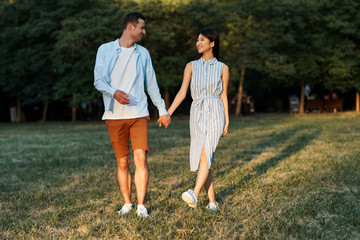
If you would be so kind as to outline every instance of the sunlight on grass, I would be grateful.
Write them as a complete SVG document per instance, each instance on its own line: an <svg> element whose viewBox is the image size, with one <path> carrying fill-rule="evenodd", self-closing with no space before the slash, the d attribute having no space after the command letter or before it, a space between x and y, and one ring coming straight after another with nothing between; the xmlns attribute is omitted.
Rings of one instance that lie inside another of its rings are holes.
<svg viewBox="0 0 360 240"><path fill-rule="evenodd" d="M205 191L200 192L198 209L190 209L181 200L181 193L194 186L196 174L189 171L189 129L188 120L174 120L168 130L158 128L155 122L150 122L149 131L150 150L148 157L150 180L145 203L152 218L144 220L137 218L134 210L129 216L121 217L116 214L122 203L122 198L116 182L116 161L104 123L92 123L0 124L0 177L1 239L26 239L52 239L86 238L101 239L182 239L186 238L237 239L241 238L300 239L318 238L329 239L360 239L360 156L359 140L360 136L360 115L344 113L300 116L273 116L232 118L228 135L221 139L212 168L215 181L216 198L221 210L216 214L208 212L205 208L208 202ZM135 187L132 188L132 199L136 202ZM135 167L131 162L131 173Z"/></svg>

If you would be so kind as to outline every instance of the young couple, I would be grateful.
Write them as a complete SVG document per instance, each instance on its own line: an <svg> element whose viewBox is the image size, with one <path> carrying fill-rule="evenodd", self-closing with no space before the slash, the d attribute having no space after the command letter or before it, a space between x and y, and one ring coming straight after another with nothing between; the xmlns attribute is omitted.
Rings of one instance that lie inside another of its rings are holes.
<svg viewBox="0 0 360 240"><path fill-rule="evenodd" d="M149 114L147 106L147 97L144 90L144 84L152 101L159 111L158 125L167 128L171 121L171 116L184 99L190 84L191 94L193 100L190 112L190 129L191 137L190 160L190 170L198 172L194 190L188 190L182 194L182 199L191 207L196 208L200 191L204 185L209 198L208 209L216 212L219 208L215 200L215 196L211 169L211 164L214 160L214 153L220 138L227 133L229 122L227 92L229 77L229 68L219 60L219 35L212 29L204 29L200 31L196 44L199 54L198 59L187 64L184 71L183 82L180 89L168 111L160 94L150 56L148 50L137 44L146 33L145 26L145 18L141 13L133 12L126 15L123 21L123 31L121 37L112 42L102 44L98 49L94 71L94 85L96 89L103 93L105 111L103 115L117 160L117 178L124 201L124 205L118 213L124 216L132 211L131 192L131 177L129 169L130 162L129 151L129 137L131 141L134 158L135 169L134 180L138 202L136 214L140 217L149 217L148 213L144 203L148 182L148 172L146 154L149 150L148 145L148 128Z"/></svg>

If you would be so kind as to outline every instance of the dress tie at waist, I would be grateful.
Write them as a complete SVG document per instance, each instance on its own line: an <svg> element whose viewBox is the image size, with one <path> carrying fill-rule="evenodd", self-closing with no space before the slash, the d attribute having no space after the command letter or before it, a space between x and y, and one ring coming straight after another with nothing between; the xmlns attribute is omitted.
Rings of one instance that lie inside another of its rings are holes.
<svg viewBox="0 0 360 240"><path fill-rule="evenodd" d="M205 104L204 101L206 99L218 99L220 100L219 96L207 96L205 97L201 97L193 99L193 107L199 109L200 113L197 117L197 119L196 119L198 123L200 122L203 115L203 111L210 112L209 104L205 101Z"/></svg>
<svg viewBox="0 0 360 240"><path fill-rule="evenodd" d="M204 110L208 112L210 111L209 106L208 104L204 104L204 100L207 99L218 99L220 100L219 96L207 96L205 97L201 97L193 99L193 106L197 108L201 111Z"/></svg>

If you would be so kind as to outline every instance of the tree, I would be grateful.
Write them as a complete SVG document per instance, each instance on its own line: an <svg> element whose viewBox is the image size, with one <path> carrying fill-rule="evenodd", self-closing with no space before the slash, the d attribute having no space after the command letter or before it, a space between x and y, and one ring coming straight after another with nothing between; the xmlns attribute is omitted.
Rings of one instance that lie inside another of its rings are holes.
<svg viewBox="0 0 360 240"><path fill-rule="evenodd" d="M194 60L197 55L195 46L198 30L207 27L215 28L220 34L221 42L220 60L229 65L231 72L229 87L238 91L237 115L240 111L242 84L250 84L245 77L247 71L261 73L261 87L269 87L296 86L303 90L305 84L321 84L330 90L347 91L357 91L356 110L360 111L359 95L360 85L358 78L360 71L360 31L360 3L355 0L322 0L318 1L264 0L224 0L220 1L210 0L81 0L77 1L65 0L21 0L9 1L1 0L0 5L0 65L0 83L2 91L8 98L18 97L19 120L21 115L21 106L28 104L40 104L44 105L42 120L46 120L48 105L52 100L66 102L73 110L72 120L76 121L76 109L79 103L93 100L101 96L93 86L93 69L97 48L102 44L120 36L122 19L127 12L140 10L147 18L147 35L142 44L146 46L151 54L159 85L168 107L171 98L181 86L183 70L187 62ZM302 90L301 97L301 113L304 108L304 94Z"/></svg>
<svg viewBox="0 0 360 240"><path fill-rule="evenodd" d="M4 92L10 97L17 97L17 120L21 122L21 103L22 87L26 85L25 70L26 64L24 64L24 59L26 59L23 54L24 52L22 48L26 42L23 38L26 34L22 34L23 30L19 27L27 22L28 15L28 10L32 7L28 4L23 4L21 9L19 5L6 2L7 1L1 1L1 10L0 33L1 41L0 56L1 72L0 76L1 80L0 82L3 87Z"/></svg>
<svg viewBox="0 0 360 240"><path fill-rule="evenodd" d="M280 1L258 1L253 4L244 5L246 11L253 19L249 36L249 49L255 49L252 54L253 64L263 75L263 83L273 86L300 86L303 90L305 83L317 83L321 74L320 68L321 60L321 46L323 39L323 32L318 28L316 24L319 20L318 10L319 6L317 2L308 1L304 0L300 1L294 1L282 0ZM304 91L302 91L301 96L300 113L304 113Z"/></svg>
<svg viewBox="0 0 360 240"><path fill-rule="evenodd" d="M93 67L97 48L102 43L120 35L121 26L121 14L126 12L128 8L137 5L132 2L112 2L108 0L87 0L73 1L67 0L55 1L33 0L19 0L12 3L1 2L1 33L0 37L2 45L0 60L2 67L1 83L5 92L11 97L17 94L19 110L21 105L20 100L25 104L35 104L40 102L44 104L42 121L45 121L49 102L53 100L67 101L71 107L80 102L95 99L98 95L92 84L93 78Z"/></svg>
<svg viewBox="0 0 360 240"><path fill-rule="evenodd" d="M360 112L359 101L360 80L358 79L360 74L360 35L359 31L360 27L360 2L353 0L348 0L340 1L336 0L334 1L325 1L322 3L320 11L324 13L323 19L324 31L326 33L325 44L321 47L327 51L325 51L326 55L323 67L324 75L324 86L330 90L337 90L341 92L352 90L352 89L356 91L356 97L355 108L357 112Z"/></svg>
<svg viewBox="0 0 360 240"><path fill-rule="evenodd" d="M189 46L187 43L186 37L186 32L183 32L184 26L181 21L185 18L184 3L181 1L144 1L140 3L141 11L146 16L147 34L143 44L147 47L150 53L160 89L162 90L167 109L170 105L170 94L172 94L176 91L182 80L182 72L187 61L187 57Z"/></svg>
<svg viewBox="0 0 360 240"><path fill-rule="evenodd" d="M236 96L236 105L235 116L240 116L243 91L243 87L245 78L246 66L255 69L257 68L256 58L254 59L253 49L250 43L249 33L251 30L252 22L253 18L250 14L246 12L246 8L242 7L246 5L250 9L252 9L251 5L253 4L253 1L236 1L232 2L225 3L220 9L225 12L232 12L235 8L236 11L226 16L227 28L228 30L226 34L224 43L228 49L227 48L226 54L230 64L231 64L230 68L235 76L240 79ZM240 69L242 71L237 71Z"/></svg>
<svg viewBox="0 0 360 240"><path fill-rule="evenodd" d="M53 36L53 32L59 29L59 23L65 14L58 12L58 1L30 0L24 0L3 4L3 22L7 25L2 27L3 30L1 36L2 42L1 63L3 67L2 71L2 83L6 92L10 95L17 95L18 103L18 118L21 122L21 101L25 104L32 104L42 102L44 106L42 120L45 121L49 102L54 99L53 88L54 82L58 82L59 76L52 67L55 57L53 50L55 44L55 40Z"/></svg>
<svg viewBox="0 0 360 240"><path fill-rule="evenodd" d="M219 11L219 3L215 1L183 1L179 0L173 1L161 1L154 0L150 1L141 1L140 5L142 13L147 17L148 35L145 39L144 45L148 47L152 57L154 67L156 71L159 85L164 92L166 106L169 107L170 103L170 94L176 94L182 82L183 71L187 62L194 60L197 55L195 45L198 31L202 28L208 27L212 27L220 31L224 28L225 24L222 20L224 16L223 12Z"/></svg>
<svg viewBox="0 0 360 240"><path fill-rule="evenodd" d="M124 4L120 2L114 3L104 0L85 0L77 1L63 0L61 5L60 12L68 11L68 17L61 22L61 29L54 33L57 41L54 47L54 54L57 56L53 66L62 79L54 85L56 98L66 101L72 109L72 122L76 121L76 109L79 103L91 101L99 97L99 93L93 86L93 71L97 49L103 43L108 42L120 36L122 18L131 6L131 2Z"/></svg>

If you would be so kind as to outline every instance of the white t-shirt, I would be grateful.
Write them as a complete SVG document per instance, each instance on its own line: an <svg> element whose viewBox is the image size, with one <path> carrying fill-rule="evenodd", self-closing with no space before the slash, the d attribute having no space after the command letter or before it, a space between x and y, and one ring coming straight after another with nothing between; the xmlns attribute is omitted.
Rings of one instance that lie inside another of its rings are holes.
<svg viewBox="0 0 360 240"><path fill-rule="evenodd" d="M136 59L134 51L134 47L128 48L121 47L121 51L119 52L119 56L112 71L110 76L111 80L111 86L115 88L125 92L129 96L130 104L125 105L121 104L116 100L114 100L114 107L113 112L109 111L105 111L102 118L103 120L108 119L130 119L139 117L136 105L137 105L137 101L135 96L134 87L134 83L136 75Z"/></svg>

